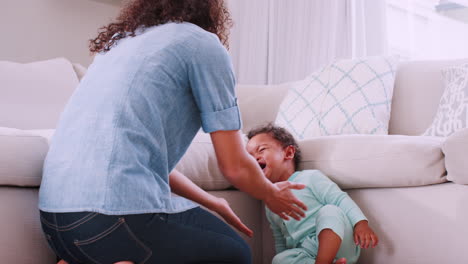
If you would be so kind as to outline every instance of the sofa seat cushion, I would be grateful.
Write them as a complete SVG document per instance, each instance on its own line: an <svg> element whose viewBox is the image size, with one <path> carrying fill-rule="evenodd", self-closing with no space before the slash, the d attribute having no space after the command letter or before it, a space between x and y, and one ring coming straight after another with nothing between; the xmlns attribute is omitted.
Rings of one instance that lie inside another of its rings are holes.
<svg viewBox="0 0 468 264"><path fill-rule="evenodd" d="M36 133L38 132L32 132L16 129L0 128L0 186L7 186L36 187L40 185L42 174L43 163L48 150L48 139Z"/></svg>
<svg viewBox="0 0 468 264"><path fill-rule="evenodd" d="M418 186L441 183L447 181L443 154L441 149L444 139L439 137L406 136L398 135L338 135L304 140L297 142L302 151L302 159L298 169L318 169L344 189L375 187L395 187ZM223 190L233 186L225 179L218 166L216 155L209 134L198 133L189 148L175 168L181 172L202 188L206 190Z"/></svg>
<svg viewBox="0 0 468 264"><path fill-rule="evenodd" d="M395 135L344 135L338 136L321 137L298 142L303 154L299 169L316 169L320 170L343 189L375 187L394 187L419 186L440 183L447 181L443 155L441 148L444 139L436 137L408 136Z"/></svg>

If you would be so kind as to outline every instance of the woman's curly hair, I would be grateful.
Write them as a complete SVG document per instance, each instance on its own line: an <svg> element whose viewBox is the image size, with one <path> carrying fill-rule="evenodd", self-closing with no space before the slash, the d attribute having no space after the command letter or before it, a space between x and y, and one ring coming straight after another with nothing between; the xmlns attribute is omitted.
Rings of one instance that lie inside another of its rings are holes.
<svg viewBox="0 0 468 264"><path fill-rule="evenodd" d="M224 0L130 0L123 8L115 21L99 29L98 35L95 39L91 39L89 43L89 48L92 53L106 52L110 50L117 41L127 36L135 37L135 31L141 27L145 28L169 22L189 22L199 26L205 30L215 34L219 37L221 43L228 48L228 40L229 30L232 25L232 21Z"/></svg>

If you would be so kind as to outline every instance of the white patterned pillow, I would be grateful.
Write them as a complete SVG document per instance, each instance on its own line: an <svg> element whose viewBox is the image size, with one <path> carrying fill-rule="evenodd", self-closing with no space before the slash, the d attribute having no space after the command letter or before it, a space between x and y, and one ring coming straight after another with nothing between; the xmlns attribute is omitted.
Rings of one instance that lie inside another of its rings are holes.
<svg viewBox="0 0 468 264"><path fill-rule="evenodd" d="M434 136L447 137L459 130L464 128L468 128L468 64L464 64L458 67L452 67L442 70L442 74L444 78L445 89L441 98L435 118L429 128L425 131L423 135L428 136Z"/></svg>
<svg viewBox="0 0 468 264"><path fill-rule="evenodd" d="M276 123L288 129L299 139L322 136L346 134L388 134L388 128L395 75L398 60L394 57L369 57L359 59L338 61L312 74L302 81L292 85L285 100L281 104Z"/></svg>

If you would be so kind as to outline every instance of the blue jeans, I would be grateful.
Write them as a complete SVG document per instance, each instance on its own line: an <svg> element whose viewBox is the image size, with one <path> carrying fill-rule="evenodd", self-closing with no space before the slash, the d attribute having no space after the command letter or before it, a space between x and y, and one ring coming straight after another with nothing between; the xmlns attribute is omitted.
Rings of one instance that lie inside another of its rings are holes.
<svg viewBox="0 0 468 264"><path fill-rule="evenodd" d="M167 264L190 263L251 263L251 255L249 246L235 231L222 221L207 211L198 207L181 213L173 214L158 213L154 214L122 215L105 215L91 212L57 213L40 212L43 231L50 246L56 254L70 264L93 263L108 264L124 260L131 261L137 264L142 263L150 264L155 263Z"/></svg>

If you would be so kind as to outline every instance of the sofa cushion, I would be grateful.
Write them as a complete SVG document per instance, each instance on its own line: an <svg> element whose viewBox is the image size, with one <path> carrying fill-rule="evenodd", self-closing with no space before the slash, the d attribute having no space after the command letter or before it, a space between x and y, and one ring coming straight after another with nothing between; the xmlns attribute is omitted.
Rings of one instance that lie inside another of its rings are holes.
<svg viewBox="0 0 468 264"><path fill-rule="evenodd" d="M48 150L48 146L55 130L51 129L37 130L25 130L10 128L0 127L0 169L0 185L6 185L36 187L40 185L42 174L42 168L44 160ZM216 155L209 134L199 132L195 137L185 154L176 166L176 168L201 188L207 190L225 190L232 186L224 177L218 166Z"/></svg>
<svg viewBox="0 0 468 264"><path fill-rule="evenodd" d="M447 138L442 147L443 152L445 155L445 165L447 169L447 179L456 183L461 184L468 184L468 164L467 160L468 154L468 129L463 129L456 132Z"/></svg>
<svg viewBox="0 0 468 264"><path fill-rule="evenodd" d="M343 189L375 187L390 187L419 186L440 183L446 181L444 161L441 146L444 139L436 137L375 135L345 135L324 137L306 140L298 142L303 154L299 169L319 169Z"/></svg>
<svg viewBox="0 0 468 264"><path fill-rule="evenodd" d="M0 126L7 127L12 127L24 129L40 129L55 128L56 123L69 97L72 93L78 83L78 79L71 63L63 58L24 64L5 61L0 61Z"/></svg>
<svg viewBox="0 0 468 264"><path fill-rule="evenodd" d="M320 135L321 133L319 125L320 111L329 86L330 78L330 67L323 67L323 68L311 74L303 80L293 83L288 91L287 95L281 103L278 115L275 121L276 124L287 129L295 138L302 139Z"/></svg>
<svg viewBox="0 0 468 264"><path fill-rule="evenodd" d="M464 64L459 66L446 68L442 72L445 89L442 95L436 115L431 125L423 135L428 136L438 136L445 137L449 136L458 130L464 128L468 128L468 64Z"/></svg>
<svg viewBox="0 0 468 264"><path fill-rule="evenodd" d="M48 144L47 139L42 136L33 134L36 132L30 132L16 129L0 128L0 185L7 186L13 186L36 187L40 185L42 174L43 163L48 150Z"/></svg>
<svg viewBox="0 0 468 264"><path fill-rule="evenodd" d="M398 60L394 57L369 57L347 60L339 60L310 75L303 81L292 87L280 107L280 113L277 120L278 125L285 127L298 139L302 139L320 136L351 134L387 134L390 115L390 108L393 92L395 76Z"/></svg>
<svg viewBox="0 0 468 264"><path fill-rule="evenodd" d="M441 146L444 138L434 137L367 135L340 135L303 140L298 142L303 154L299 169L319 169L344 189L357 188L419 186L447 182ZM233 186L224 177L219 169L214 149L209 134L200 133L196 136L191 145L176 167L181 172L202 188L206 190L222 190Z"/></svg>
<svg viewBox="0 0 468 264"><path fill-rule="evenodd" d="M225 179L218 166L216 155L212 144L210 135L205 133L199 132L195 137L191 144L182 158L176 166L176 169L193 181L198 186L205 190L223 190L228 188L232 185Z"/></svg>

